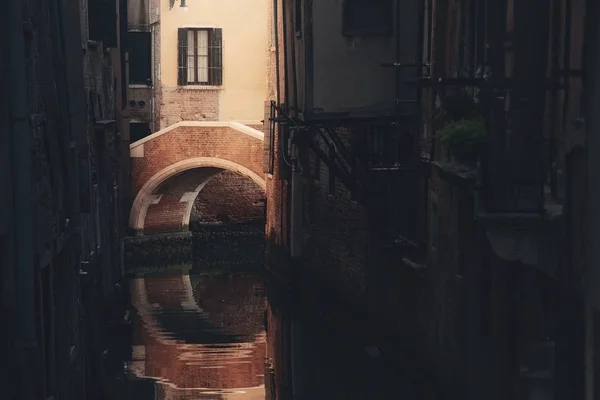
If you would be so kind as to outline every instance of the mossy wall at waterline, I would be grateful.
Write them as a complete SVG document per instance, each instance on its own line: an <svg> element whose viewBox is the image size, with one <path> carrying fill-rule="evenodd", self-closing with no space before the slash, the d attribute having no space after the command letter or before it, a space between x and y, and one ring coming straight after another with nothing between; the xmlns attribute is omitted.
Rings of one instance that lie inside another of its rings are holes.
<svg viewBox="0 0 600 400"><path fill-rule="evenodd" d="M225 268L235 270L262 269L264 260L264 223L233 223L231 224L210 224L193 226L191 232L171 233L132 237L127 238L125 242L125 263L128 273L148 272L185 271L192 269L199 271Z"/></svg>
<svg viewBox="0 0 600 400"><path fill-rule="evenodd" d="M183 266L192 264L193 258L192 232L183 232L181 233L173 233L131 237L126 238L124 255L126 268L128 272L134 272L134 270L148 268L168 268L179 265Z"/></svg>
<svg viewBox="0 0 600 400"><path fill-rule="evenodd" d="M264 223L242 223L211 225L200 225L193 228L194 265L199 270L216 267L223 268L245 269L262 268L264 260Z"/></svg>

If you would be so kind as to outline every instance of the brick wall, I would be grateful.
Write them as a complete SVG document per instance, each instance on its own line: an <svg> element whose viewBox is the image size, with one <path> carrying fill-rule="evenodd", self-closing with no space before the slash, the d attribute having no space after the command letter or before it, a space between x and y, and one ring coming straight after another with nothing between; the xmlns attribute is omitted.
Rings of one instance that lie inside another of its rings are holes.
<svg viewBox="0 0 600 400"><path fill-rule="evenodd" d="M194 89L178 87L166 87L162 86L160 91L160 95L157 99L160 108L159 113L160 117L160 129L163 129L176 123L182 121L215 121L219 120L219 103L220 89Z"/></svg>
<svg viewBox="0 0 600 400"><path fill-rule="evenodd" d="M197 220L203 222L215 222L219 221L228 222L250 222L264 219L265 203L265 195L264 190L257 185L253 181L246 177L236 173L228 171L223 171L212 178L199 194L195 202L192 214L192 220Z"/></svg>
<svg viewBox="0 0 600 400"><path fill-rule="evenodd" d="M336 178L335 189L330 192L329 181L330 177L328 168L322 162L317 179L307 178L303 186L304 206L303 247L306 266L314 273L331 282L352 296L365 298L366 294L366 277L368 242L368 236L366 216L364 208L352 199L350 193L342 183Z"/></svg>
<svg viewBox="0 0 600 400"><path fill-rule="evenodd" d="M205 127L181 126L144 144L144 158L132 158L132 168L134 195L138 192L145 182L157 172L177 162L196 157L214 157L232 161L245 167L262 176L262 141L234 130L228 127Z"/></svg>
<svg viewBox="0 0 600 400"><path fill-rule="evenodd" d="M288 183L285 178L287 172L280 169L280 151L281 145L278 130L276 129L272 153L275 161L273 173L267 179L266 185L267 205L266 221L267 259L267 266L275 267L276 266L283 267L284 253L287 243L288 218L286 218L288 199ZM285 97L285 86L283 82L285 78L283 65L284 57L283 51L279 51L280 77L279 84L276 79L276 67L277 55L276 51L272 51L269 59L267 72L268 90L268 101L276 100L277 87L279 86L279 94L282 102ZM282 48L283 40L282 5L282 0L278 0L278 10L277 27L279 39L279 47ZM268 147L269 117L269 108L265 108L264 123L265 143ZM273 32L273 23L272 19L274 12L272 3L269 3L269 31ZM274 35L269 35L269 49L275 49ZM268 148L264 152L266 158L269 154Z"/></svg>
<svg viewBox="0 0 600 400"><path fill-rule="evenodd" d="M148 209L144 227L144 232L146 233L176 231L181 230L182 224L182 216L186 208L186 203L179 202L182 195L167 193L162 195L159 203L150 205Z"/></svg>
<svg viewBox="0 0 600 400"><path fill-rule="evenodd" d="M249 178L238 174L226 172L208 181L218 170L214 168L199 167L172 176L151 194L162 195L156 204L150 204L147 210L144 231L152 232L180 230L186 225L183 221L186 208L191 195L199 190L199 184L208 183L201 192L197 209L208 221L215 221L218 214L227 214L232 219L242 222L264 217L264 195L261 188ZM199 157L209 157L232 162L240 165L262 177L262 141L230 127L180 126L143 144L144 157L132 157L133 191L135 195L150 178L160 171L178 162Z"/></svg>

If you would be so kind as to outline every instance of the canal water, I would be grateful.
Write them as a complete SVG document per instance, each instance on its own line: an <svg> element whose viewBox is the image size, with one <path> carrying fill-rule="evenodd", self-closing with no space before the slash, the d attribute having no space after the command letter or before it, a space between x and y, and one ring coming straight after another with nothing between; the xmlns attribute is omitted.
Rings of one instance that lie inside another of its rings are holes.
<svg viewBox="0 0 600 400"><path fill-rule="evenodd" d="M409 400L431 398L424 391L424 384L410 366L387 344L382 344L376 329L338 306L331 306L305 290L305 301L259 269L238 271L230 266L204 268L199 264L188 268L159 272L148 271L130 278L132 353L126 367L130 389L126 398L134 400L202 400L206 399L267 400L405 399Z"/></svg>

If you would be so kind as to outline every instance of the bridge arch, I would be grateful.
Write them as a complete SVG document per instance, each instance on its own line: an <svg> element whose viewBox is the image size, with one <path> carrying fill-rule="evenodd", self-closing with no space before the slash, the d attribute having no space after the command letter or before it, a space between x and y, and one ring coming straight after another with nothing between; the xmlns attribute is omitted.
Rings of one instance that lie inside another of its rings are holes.
<svg viewBox="0 0 600 400"><path fill-rule="evenodd" d="M155 198L155 191L168 180L184 172L195 169L202 168L214 168L238 173L247 177L257 184L264 192L266 185L265 179L248 168L228 160L211 157L197 157L178 162L163 169L153 175L142 187L137 194L132 206L129 222L129 226L137 232L143 232L148 207L155 201L160 201L160 198ZM184 228L189 221L194 201L196 197L212 176L199 183L195 192L195 196L189 196L185 210L182 215L182 225Z"/></svg>
<svg viewBox="0 0 600 400"><path fill-rule="evenodd" d="M131 144L133 201L129 217L129 227L139 235L144 234L144 228L161 231L184 231L188 229L191 215L197 197L212 180L211 187L223 181L223 172L235 173L230 175L243 176L244 186L251 181L258 187L253 191L265 191L265 175L262 169L263 145L263 133L249 126L233 122L181 122ZM158 226L157 219L164 219L164 226Z"/></svg>

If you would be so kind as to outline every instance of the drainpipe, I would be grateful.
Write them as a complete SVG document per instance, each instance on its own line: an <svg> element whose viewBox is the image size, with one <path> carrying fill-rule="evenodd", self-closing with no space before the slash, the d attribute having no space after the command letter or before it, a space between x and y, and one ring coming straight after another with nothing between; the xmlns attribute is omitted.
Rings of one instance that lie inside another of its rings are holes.
<svg viewBox="0 0 600 400"><path fill-rule="evenodd" d="M595 385L594 378L594 373L595 343L595 310L592 304L588 301L585 302L585 342L584 353L585 361L584 359L585 377L585 400L594 400Z"/></svg>
<svg viewBox="0 0 600 400"><path fill-rule="evenodd" d="M297 149L296 145L293 145L294 153L294 157L292 169L291 209L291 258L297 258L301 257L302 237L302 182L301 169L298 164Z"/></svg>
<svg viewBox="0 0 600 400"><path fill-rule="evenodd" d="M600 30L597 26L599 6L593 1L588 3L588 10L586 18L586 30L588 34L586 40L586 61L585 70L590 72L586 77L585 85L587 89L586 123L589 201L590 206L589 217L589 235L590 251L588 267L584 279L586 298L586 341L585 345L586 363L586 394L585 399L590 400L594 399L594 374L593 355L594 348L593 325L593 308L600 309L600 294L598 290L600 286L600 246L596 245L600 237L600 138L597 134L600 130L600 116L595 111L600 103L600 73L596 71L600 63Z"/></svg>
<svg viewBox="0 0 600 400"><path fill-rule="evenodd" d="M12 146L13 161L12 170L14 186L14 200L16 260L16 291L18 308L16 333L18 339L28 345L35 345L36 338L35 325L35 308L34 301L35 295L33 209L32 141L29 122L25 49L22 8L20 0L6 2L5 10L9 36L7 57L9 61L10 81L9 91L11 100L9 104L10 129Z"/></svg>
<svg viewBox="0 0 600 400"><path fill-rule="evenodd" d="M273 36L275 52L275 63L276 81L276 85L275 89L276 93L276 100L277 106L280 106L280 71L279 48L279 43L278 20L278 0L273 0Z"/></svg>

